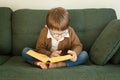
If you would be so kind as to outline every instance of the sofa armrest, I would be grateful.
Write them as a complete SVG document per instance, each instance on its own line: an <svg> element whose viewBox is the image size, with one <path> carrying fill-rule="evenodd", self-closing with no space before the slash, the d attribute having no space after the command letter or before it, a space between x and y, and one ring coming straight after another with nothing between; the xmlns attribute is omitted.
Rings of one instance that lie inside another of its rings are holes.
<svg viewBox="0 0 120 80"><path fill-rule="evenodd" d="M96 64L103 65L107 63L112 57L116 53L120 46L120 20L114 19L116 20L111 21L104 29L96 40L92 47L90 51L90 57L92 61Z"/></svg>
<svg viewBox="0 0 120 80"><path fill-rule="evenodd" d="M113 56L110 61L111 63L116 64L120 64L120 45L119 48L115 54ZM113 23L120 26L120 20L114 20L114 22ZM119 42L120 42L120 41L119 40Z"/></svg>
<svg viewBox="0 0 120 80"><path fill-rule="evenodd" d="M111 21L107 24L110 24L116 26L120 25L120 19L115 19Z"/></svg>

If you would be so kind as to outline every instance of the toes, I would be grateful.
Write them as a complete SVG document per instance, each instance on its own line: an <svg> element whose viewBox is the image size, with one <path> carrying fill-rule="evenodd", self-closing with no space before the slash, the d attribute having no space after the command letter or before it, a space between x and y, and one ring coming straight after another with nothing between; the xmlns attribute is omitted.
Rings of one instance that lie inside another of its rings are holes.
<svg viewBox="0 0 120 80"><path fill-rule="evenodd" d="M41 62L35 62L34 64L38 67L40 67L42 69L47 69L48 68L46 64Z"/></svg>

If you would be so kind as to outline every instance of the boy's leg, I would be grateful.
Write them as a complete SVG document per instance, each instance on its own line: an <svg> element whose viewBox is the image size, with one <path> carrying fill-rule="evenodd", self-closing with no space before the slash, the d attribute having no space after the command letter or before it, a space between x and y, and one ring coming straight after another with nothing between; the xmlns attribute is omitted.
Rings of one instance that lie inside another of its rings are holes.
<svg viewBox="0 0 120 80"><path fill-rule="evenodd" d="M86 63L88 59L88 53L85 51L83 51L78 55L77 60L76 62L73 62L69 60L65 61L65 62L68 67L75 66Z"/></svg>
<svg viewBox="0 0 120 80"><path fill-rule="evenodd" d="M23 58L29 63L33 65L35 61L39 61L38 60L26 54L27 52L27 51L31 50L35 50L34 49L26 47L26 48L23 49L22 54Z"/></svg>
<svg viewBox="0 0 120 80"><path fill-rule="evenodd" d="M27 62L33 65L37 65L35 66L39 67L43 69L47 69L47 65L46 64L41 62L34 58L26 54L28 52L26 51L33 50L35 51L35 49L29 48L27 47L23 49L22 54L22 55Z"/></svg>

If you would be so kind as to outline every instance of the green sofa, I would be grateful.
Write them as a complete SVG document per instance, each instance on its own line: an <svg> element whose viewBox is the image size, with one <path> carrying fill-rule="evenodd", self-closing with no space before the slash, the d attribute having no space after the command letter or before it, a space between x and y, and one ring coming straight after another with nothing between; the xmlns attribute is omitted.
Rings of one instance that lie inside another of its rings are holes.
<svg viewBox="0 0 120 80"><path fill-rule="evenodd" d="M29 64L25 62L21 55L21 52L24 47L28 47L35 48L37 39L40 31L43 27L45 24L45 18L48 11L49 10L41 10L25 9L21 9L14 11L9 8L5 7L0 7L0 80L120 80L120 20L117 19L115 10L109 8L95 9L72 9L68 10L70 15L70 20L71 18L70 25L73 27L84 46L84 50L86 50L89 54L89 59L87 63L82 65L72 67L58 68L54 69L42 70L41 69Z"/></svg>

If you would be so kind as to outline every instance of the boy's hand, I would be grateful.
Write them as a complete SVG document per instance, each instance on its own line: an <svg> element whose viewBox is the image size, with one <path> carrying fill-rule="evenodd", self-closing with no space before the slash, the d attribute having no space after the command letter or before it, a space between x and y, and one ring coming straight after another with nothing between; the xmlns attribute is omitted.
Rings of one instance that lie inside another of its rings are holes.
<svg viewBox="0 0 120 80"><path fill-rule="evenodd" d="M69 50L66 52L74 57L71 59L70 60L74 62L77 60L77 55L75 51Z"/></svg>
<svg viewBox="0 0 120 80"><path fill-rule="evenodd" d="M51 55L49 56L52 57L56 57L60 56L60 55L62 51L62 50L58 51L53 51Z"/></svg>

